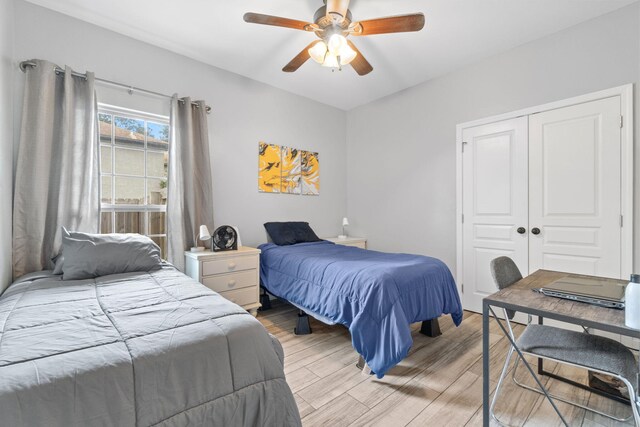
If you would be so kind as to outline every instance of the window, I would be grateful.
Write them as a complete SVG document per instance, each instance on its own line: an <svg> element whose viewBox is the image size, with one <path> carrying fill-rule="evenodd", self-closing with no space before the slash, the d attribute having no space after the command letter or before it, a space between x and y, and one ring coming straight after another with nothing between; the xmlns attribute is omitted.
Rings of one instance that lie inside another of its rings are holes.
<svg viewBox="0 0 640 427"><path fill-rule="evenodd" d="M149 236L160 246L163 258L166 253L166 212L169 138L169 118L99 104L100 157L102 193L101 206L101 233L137 233Z"/></svg>

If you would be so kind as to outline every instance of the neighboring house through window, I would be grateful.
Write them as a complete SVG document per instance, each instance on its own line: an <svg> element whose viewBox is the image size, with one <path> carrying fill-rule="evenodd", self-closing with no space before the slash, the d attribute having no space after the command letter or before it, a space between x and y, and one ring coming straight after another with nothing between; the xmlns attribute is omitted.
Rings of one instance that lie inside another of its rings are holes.
<svg viewBox="0 0 640 427"><path fill-rule="evenodd" d="M100 158L102 187L101 208L101 233L137 233L149 236L160 246L164 258L166 254L166 215L169 133L169 118L161 116L99 104Z"/></svg>

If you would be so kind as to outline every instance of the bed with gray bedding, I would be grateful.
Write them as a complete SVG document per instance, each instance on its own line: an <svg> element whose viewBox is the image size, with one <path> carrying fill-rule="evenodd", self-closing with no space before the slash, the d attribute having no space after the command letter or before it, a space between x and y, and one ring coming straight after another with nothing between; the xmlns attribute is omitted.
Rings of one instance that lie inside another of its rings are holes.
<svg viewBox="0 0 640 427"><path fill-rule="evenodd" d="M278 341L267 333L261 324L244 310L166 264L160 271L117 274L83 280L65 280L50 274L31 274L11 285L0 298L0 424L10 426L85 426L100 425L123 426L291 426L301 425L297 406L283 374L283 351Z"/></svg>

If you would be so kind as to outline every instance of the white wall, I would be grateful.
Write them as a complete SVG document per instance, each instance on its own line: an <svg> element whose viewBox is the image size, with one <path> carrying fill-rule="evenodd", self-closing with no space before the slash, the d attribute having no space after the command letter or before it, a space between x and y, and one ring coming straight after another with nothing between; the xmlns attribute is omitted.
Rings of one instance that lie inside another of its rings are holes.
<svg viewBox="0 0 640 427"><path fill-rule="evenodd" d="M456 234L455 160L456 140L456 124L621 85L640 82L640 4L635 4L512 50L450 74L358 108L349 112L347 137L348 215L352 225L350 234L368 236L370 248L427 254L443 259L455 272ZM636 173L635 223L636 237L640 236L640 174ZM640 134L639 108L636 101L635 135ZM635 269L640 269L640 248L635 244ZM636 164L640 164L640 149L636 148Z"/></svg>
<svg viewBox="0 0 640 427"><path fill-rule="evenodd" d="M14 68L13 59L13 0L5 0L0 2L0 294L11 282L12 256L12 172L13 168L12 159L12 145L13 119L12 90Z"/></svg>
<svg viewBox="0 0 640 427"><path fill-rule="evenodd" d="M214 110L209 119L214 188L214 213L216 225L230 224L239 226L243 244L255 245L266 241L263 222L277 220L308 220L319 235L337 235L346 209L346 172L345 155L346 117L343 111L201 63L55 12L18 0L15 5L16 11L15 21L19 36L15 39L15 57L17 61L33 58L49 60L62 66L67 65L79 71L91 70L99 77L159 92L207 100ZM320 197L257 193L258 142L262 141L320 152L321 192ZM119 100L101 90L98 95L104 94L103 101L122 104L122 97L136 108L139 98L121 94ZM15 76L16 88L16 107L20 107L24 75L18 72ZM334 128L330 138L320 127L328 124ZM153 107L159 100L147 100Z"/></svg>

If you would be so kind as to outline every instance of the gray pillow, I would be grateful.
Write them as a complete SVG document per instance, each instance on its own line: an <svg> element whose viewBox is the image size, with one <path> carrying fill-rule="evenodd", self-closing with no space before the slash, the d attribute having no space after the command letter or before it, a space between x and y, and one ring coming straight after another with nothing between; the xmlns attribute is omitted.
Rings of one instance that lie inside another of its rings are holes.
<svg viewBox="0 0 640 427"><path fill-rule="evenodd" d="M61 275L63 272L64 256L63 251L63 247L61 246L57 255L51 258L51 260L54 265L54 269L52 274L57 275ZM74 231L69 231L63 226L61 229L61 235L65 235L69 236L73 238L77 238L80 240L92 240L92 234L85 233Z"/></svg>
<svg viewBox="0 0 640 427"><path fill-rule="evenodd" d="M92 278L113 274L131 272L148 271L160 268L162 264L160 256L160 249L150 238L137 234L92 234L76 232L70 233L63 227L62 238L62 250L64 255L63 274L63 280L74 280Z"/></svg>
<svg viewBox="0 0 640 427"><path fill-rule="evenodd" d="M51 260L55 265L54 269L52 274L57 275L58 275L62 274L63 270L64 256L61 249L59 253L59 254L52 258L51 259Z"/></svg>

